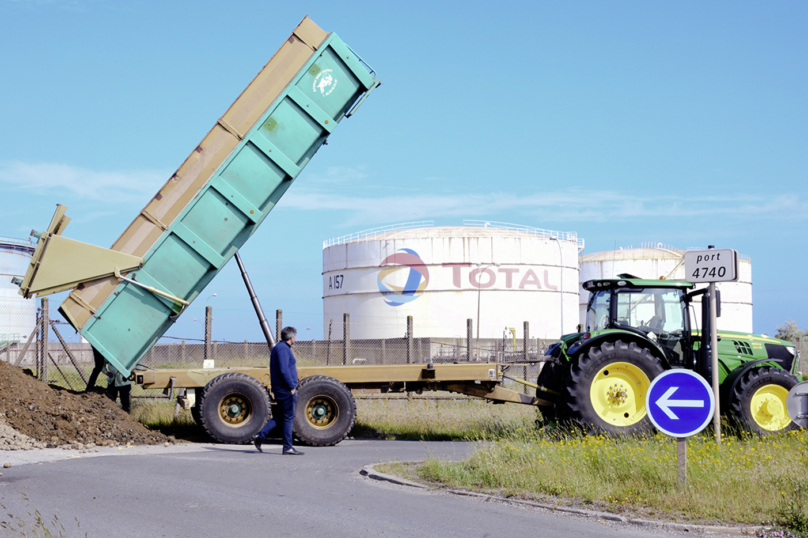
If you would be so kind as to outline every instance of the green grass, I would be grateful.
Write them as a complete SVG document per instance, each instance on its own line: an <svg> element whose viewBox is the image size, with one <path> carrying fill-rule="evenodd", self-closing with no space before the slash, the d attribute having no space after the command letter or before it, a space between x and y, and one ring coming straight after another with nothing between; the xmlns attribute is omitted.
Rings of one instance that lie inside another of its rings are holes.
<svg viewBox="0 0 808 538"><path fill-rule="evenodd" d="M536 409L527 406L513 405L495 405L482 400L459 397L455 400L431 400L424 398L393 398L375 397L367 399L357 399L357 420L352 435L358 437L411 440L476 440L505 437L525 428L532 428L537 417Z"/></svg>
<svg viewBox="0 0 808 538"><path fill-rule="evenodd" d="M131 415L137 420L150 429L157 430L167 436L172 436L179 440L194 442L209 442L210 439L202 428L196 424L190 412L181 409L175 418L175 402L166 400L140 399L134 399L132 403Z"/></svg>
<svg viewBox="0 0 808 538"><path fill-rule="evenodd" d="M750 436L728 436L720 447L707 435L688 439L688 487L679 487L676 469L676 440L665 436L615 439L575 434L550 434L524 429L502 438L479 446L465 462L445 462L432 457L418 466L388 465L386 471L403 473L434 485L493 493L504 496L584 506L642 517L706 523L731 522L753 524L774 521L795 531L808 532L808 432L795 432L762 438Z"/></svg>

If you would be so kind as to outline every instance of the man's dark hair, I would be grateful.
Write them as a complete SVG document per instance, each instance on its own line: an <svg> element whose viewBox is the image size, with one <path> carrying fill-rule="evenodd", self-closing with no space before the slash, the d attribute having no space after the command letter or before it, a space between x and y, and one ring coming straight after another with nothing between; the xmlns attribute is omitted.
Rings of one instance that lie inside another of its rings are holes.
<svg viewBox="0 0 808 538"><path fill-rule="evenodd" d="M285 342L289 340L294 336L296 336L297 330L293 327L290 326L283 328L281 332L281 339Z"/></svg>

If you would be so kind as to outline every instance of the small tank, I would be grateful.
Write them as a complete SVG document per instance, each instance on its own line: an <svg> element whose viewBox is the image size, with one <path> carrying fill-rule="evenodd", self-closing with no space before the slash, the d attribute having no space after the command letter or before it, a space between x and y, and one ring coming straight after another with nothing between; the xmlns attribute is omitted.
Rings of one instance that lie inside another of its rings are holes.
<svg viewBox="0 0 808 538"><path fill-rule="evenodd" d="M34 329L36 324L36 301L32 299L26 299L19 295L19 287L11 282L13 277L23 278L31 260L35 246L31 241L0 237L0 348L10 342L19 342L26 339Z"/></svg>

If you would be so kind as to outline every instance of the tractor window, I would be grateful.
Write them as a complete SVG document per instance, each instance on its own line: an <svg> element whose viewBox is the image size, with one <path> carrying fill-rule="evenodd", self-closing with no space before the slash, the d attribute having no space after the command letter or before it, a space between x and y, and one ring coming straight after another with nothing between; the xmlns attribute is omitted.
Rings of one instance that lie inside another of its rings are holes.
<svg viewBox="0 0 808 538"><path fill-rule="evenodd" d="M685 305L682 299L683 295L682 291L677 289L661 289L648 288L640 290L632 289L618 290L616 320L617 324L634 328L649 334L654 333L656 337L663 333L680 332L684 329L684 312Z"/></svg>
<svg viewBox="0 0 808 538"><path fill-rule="evenodd" d="M678 289L661 289L647 288L642 290L618 290L616 299L617 303L616 325L629 327L644 332L651 340L656 342L663 350L671 365L684 365L685 356L683 348L686 344L685 337L686 304L683 300L683 291Z"/></svg>
<svg viewBox="0 0 808 538"><path fill-rule="evenodd" d="M587 311L586 329L588 332L602 330L609 326L611 295L611 290L602 290L591 295Z"/></svg>

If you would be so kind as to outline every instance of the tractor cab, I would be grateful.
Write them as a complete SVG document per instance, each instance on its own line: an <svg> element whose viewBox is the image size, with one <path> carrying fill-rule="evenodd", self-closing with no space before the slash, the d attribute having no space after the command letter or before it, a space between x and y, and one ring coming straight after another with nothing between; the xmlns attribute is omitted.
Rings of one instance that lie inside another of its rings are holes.
<svg viewBox="0 0 808 538"><path fill-rule="evenodd" d="M587 310L585 329L590 334L614 330L621 330L636 333L651 342L663 352L670 366L693 368L692 340L688 310L689 299L686 292L695 286L691 282L641 279L627 275L620 275L620 278L595 280L584 283L584 289L591 292Z"/></svg>

